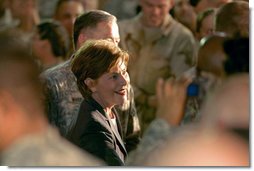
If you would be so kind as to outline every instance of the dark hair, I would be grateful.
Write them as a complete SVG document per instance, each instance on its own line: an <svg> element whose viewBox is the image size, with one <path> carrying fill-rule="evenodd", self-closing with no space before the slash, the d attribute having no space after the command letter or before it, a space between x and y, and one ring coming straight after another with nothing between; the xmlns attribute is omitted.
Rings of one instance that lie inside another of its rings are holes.
<svg viewBox="0 0 254 171"><path fill-rule="evenodd" d="M118 63L120 58L126 65L128 64L129 56L126 52L122 50L116 45L112 42L108 40L89 40L84 43L84 45L76 52L72 62L72 71L76 77L77 79L77 84L80 91L84 98L90 97L91 93L91 92L87 86L84 82L85 78L90 78L95 80L97 79L106 72L107 72Z"/></svg>
<svg viewBox="0 0 254 171"><path fill-rule="evenodd" d="M55 12L54 10L55 14L57 13L59 9L62 4L68 2L72 2L72 1L81 3L80 0L58 0L55 7Z"/></svg>
<svg viewBox="0 0 254 171"><path fill-rule="evenodd" d="M224 63L224 68L227 75L231 75L232 74L245 72L249 73L249 38L245 37L246 38L243 37L239 38L230 39L224 42L224 50L227 55L227 59Z"/></svg>
<svg viewBox="0 0 254 171"><path fill-rule="evenodd" d="M200 45L197 63L197 69L199 73L202 71L206 71L211 73L217 76L221 77L224 73L224 68L223 63L226 59L226 55L224 52L223 45L224 43L228 38L225 34L221 33L216 33L213 35L207 36L202 39Z"/></svg>
<svg viewBox="0 0 254 171"><path fill-rule="evenodd" d="M208 9L198 14L196 22L196 32L198 32L199 33L202 26L203 20L207 17L215 13L215 9L211 8Z"/></svg>
<svg viewBox="0 0 254 171"><path fill-rule="evenodd" d="M37 25L38 32L42 40L46 39L49 40L50 43L53 51L53 54L57 57L62 57L65 59L66 59L69 51L69 40L67 32L63 26L57 21L51 20L47 20Z"/></svg>
<svg viewBox="0 0 254 171"><path fill-rule="evenodd" d="M39 77L40 71L38 66L29 52L29 42L27 42L25 38L22 37L23 34L21 32L17 32L17 30L6 30L0 32L0 75L1 79L0 84L0 91L3 90L7 91L15 98L16 102L20 104L25 111L32 116L36 110L43 110L43 105L42 100L43 102L42 86Z"/></svg>
<svg viewBox="0 0 254 171"><path fill-rule="evenodd" d="M229 35L234 36L235 34L239 34L242 36L249 36L249 6L247 2L241 1L236 1L228 3L227 3L219 8L216 13L215 20L215 31L225 32Z"/></svg>
<svg viewBox="0 0 254 171"><path fill-rule="evenodd" d="M98 10L92 10L88 12L87 12L76 18L74 25L73 34L73 41L74 47L75 49L77 45L77 41L80 34L82 30L89 28L96 28L97 24L103 22L105 22L116 21L116 17L104 11Z"/></svg>
<svg viewBox="0 0 254 171"><path fill-rule="evenodd" d="M0 17L3 17L5 13L5 0L0 0Z"/></svg>
<svg viewBox="0 0 254 171"><path fill-rule="evenodd" d="M189 0L189 3L194 7L196 7L201 0Z"/></svg>

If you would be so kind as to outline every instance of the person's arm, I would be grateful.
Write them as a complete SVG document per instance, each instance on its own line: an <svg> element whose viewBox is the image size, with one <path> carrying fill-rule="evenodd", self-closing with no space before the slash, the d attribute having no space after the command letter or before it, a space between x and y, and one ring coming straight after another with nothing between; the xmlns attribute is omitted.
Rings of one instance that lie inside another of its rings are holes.
<svg viewBox="0 0 254 171"><path fill-rule="evenodd" d="M57 93L54 81L52 78L48 78L48 76L43 73L40 77L42 81L43 85L44 94L45 100L44 99L47 117L49 121L49 123L55 126L57 126L57 119L58 107L56 106L55 99L56 99L58 94Z"/></svg>
<svg viewBox="0 0 254 171"><path fill-rule="evenodd" d="M175 47L174 55L172 55L170 65L171 63L170 68L172 69L172 73L174 73L176 78L182 76L182 74L189 70L191 68L196 65L197 61L197 51L198 47L197 47L195 39L191 33L189 32L180 32L182 33L178 33L178 35L176 39L174 49ZM177 26L176 29L178 28Z"/></svg>
<svg viewBox="0 0 254 171"><path fill-rule="evenodd" d="M60 107L60 100L64 98L63 97L62 92L65 92L61 86L59 86L60 84L58 79L53 76L55 75L41 75L41 80L42 78L44 88L44 92L45 100L44 99L45 104L45 108L48 120L51 125L56 126L59 131L61 135L65 137L67 135L68 129L67 121L65 118L70 111L67 111Z"/></svg>
<svg viewBox="0 0 254 171"><path fill-rule="evenodd" d="M164 142L170 135L174 129L178 127L183 117L184 113L185 104L186 98L186 89L191 80L183 77L178 80L173 79L165 80L159 79L156 89L156 94L158 101L158 109L156 115L156 119L152 122L144 133L143 138L140 143L140 144L135 152L131 153L127 161L128 165L137 165L145 160L148 153L155 149L159 145Z"/></svg>

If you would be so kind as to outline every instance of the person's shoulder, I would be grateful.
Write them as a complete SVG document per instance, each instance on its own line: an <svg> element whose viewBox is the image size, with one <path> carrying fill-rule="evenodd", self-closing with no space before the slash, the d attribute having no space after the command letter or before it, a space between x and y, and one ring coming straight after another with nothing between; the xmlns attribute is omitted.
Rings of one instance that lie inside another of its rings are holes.
<svg viewBox="0 0 254 171"><path fill-rule="evenodd" d="M97 131L101 131L108 132L109 129L110 131L110 128L108 124L108 120L103 109L102 109L93 103L93 100L90 101L86 99L84 99L80 107L79 114L77 122L78 125L84 125L82 126L86 128L86 131L90 131L92 130L96 132Z"/></svg>
<svg viewBox="0 0 254 171"><path fill-rule="evenodd" d="M59 149L59 150L57 153L57 155L61 158L64 156L64 158L62 159L67 160L63 163L67 162L65 163L71 166L72 164L76 166L76 164L79 165L79 164L85 166L97 166L102 165L102 161L99 160L82 150L78 148L69 142L62 138L59 138L59 143L55 143L57 146L57 144L61 144L61 147L59 148L55 148L56 150ZM62 157L60 157L61 155Z"/></svg>
<svg viewBox="0 0 254 171"><path fill-rule="evenodd" d="M71 63L69 59L68 61L66 61L53 67L46 70L42 73L41 73L40 77L42 81L43 82L47 85L50 86L48 85L60 86L60 84L63 85L72 85L73 82L75 82L75 75L72 73L71 68ZM68 86L66 87L70 87L70 88L72 87Z"/></svg>
<svg viewBox="0 0 254 171"><path fill-rule="evenodd" d="M191 31L185 26L179 22L175 20L173 21L174 25L174 31L180 35L189 37L193 37L193 35Z"/></svg>
<svg viewBox="0 0 254 171"><path fill-rule="evenodd" d="M87 111L89 111L93 110L93 108L89 103L89 102L86 98L84 99L83 100L80 105L80 110L78 111L83 111L83 113L87 113Z"/></svg>
<svg viewBox="0 0 254 171"><path fill-rule="evenodd" d="M42 71L41 77L45 79L52 78L60 78L66 75L67 74L72 73L71 68L71 64L70 60L68 60L66 61L61 63L53 67L49 68L43 72Z"/></svg>
<svg viewBox="0 0 254 171"><path fill-rule="evenodd" d="M185 26L176 20L175 20L169 13L166 17L163 25L162 28L164 32L164 35L166 35L170 37L172 37L172 34L178 37L179 36L183 35L184 36L192 36L193 38L192 32Z"/></svg>
<svg viewBox="0 0 254 171"><path fill-rule="evenodd" d="M94 157L78 148L63 138L52 128L48 130L47 134L48 143L43 151L45 150L44 161L43 161L47 166L50 162L52 165L65 166L99 166L103 164L101 161L95 158Z"/></svg>
<svg viewBox="0 0 254 171"><path fill-rule="evenodd" d="M81 104L80 107L79 111L79 115L83 115L81 116L86 118L86 120L94 120L94 118L96 118L101 115L101 113L98 108L93 102L92 100L88 99L84 99Z"/></svg>
<svg viewBox="0 0 254 171"><path fill-rule="evenodd" d="M50 127L44 132L26 136L23 137L16 142L3 153L1 160L2 164L10 166L99 166L104 164L90 155L82 151L60 136L59 132L54 128Z"/></svg>
<svg viewBox="0 0 254 171"><path fill-rule="evenodd" d="M139 23L139 17L140 19L139 15L132 18L126 19L125 19L118 21L118 23L120 30L121 32L121 30L132 31L132 29L137 28L137 27Z"/></svg>

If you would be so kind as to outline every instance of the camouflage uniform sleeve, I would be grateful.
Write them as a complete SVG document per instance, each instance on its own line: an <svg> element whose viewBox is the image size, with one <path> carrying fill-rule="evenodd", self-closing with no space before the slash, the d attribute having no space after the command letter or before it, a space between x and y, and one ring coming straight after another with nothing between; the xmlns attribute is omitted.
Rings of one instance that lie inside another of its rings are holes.
<svg viewBox="0 0 254 171"><path fill-rule="evenodd" d="M173 131L172 129L173 129L165 120L156 118L153 122L152 122L145 132L143 137L137 149L131 153L130 154L127 160L127 164L130 165L138 165L146 160L147 155L158 146L163 143L165 142L165 141L168 137Z"/></svg>
<svg viewBox="0 0 254 171"><path fill-rule="evenodd" d="M177 40L175 46L177 50L173 56L171 63L172 64L171 67L174 74L175 72L176 77L178 77L180 76L186 71L195 65L196 65L197 59L197 47L195 39L192 34L188 31L180 33L179 32L179 36L177 36ZM178 28L177 26L176 29Z"/></svg>
<svg viewBox="0 0 254 171"><path fill-rule="evenodd" d="M44 75L40 78L42 78L44 88L45 102L45 108L47 116L48 119L51 124L52 125L57 126L58 124L58 109L56 101L57 97L58 99L57 86L56 82L53 78L49 78Z"/></svg>

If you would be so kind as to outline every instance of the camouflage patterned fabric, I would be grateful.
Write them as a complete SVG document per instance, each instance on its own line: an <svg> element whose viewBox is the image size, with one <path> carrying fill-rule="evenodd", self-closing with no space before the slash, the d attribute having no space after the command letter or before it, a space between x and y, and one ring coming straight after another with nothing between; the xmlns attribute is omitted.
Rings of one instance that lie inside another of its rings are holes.
<svg viewBox="0 0 254 171"><path fill-rule="evenodd" d="M152 151L157 147L163 143L164 143L167 138L169 137L172 132L174 132L174 128L171 128L169 124L164 120L163 119L155 118L157 119L153 120L147 129L144 133L142 140L141 140L139 145L136 150L131 152L128 157L126 164L131 166L135 165L137 166L145 161L147 157L150 153Z"/></svg>
<svg viewBox="0 0 254 171"><path fill-rule="evenodd" d="M102 166L106 164L87 153L82 151L61 137L55 129L49 127L47 131L44 133L33 135L28 135L19 139L10 146L5 151L1 152L1 165L10 166Z"/></svg>

